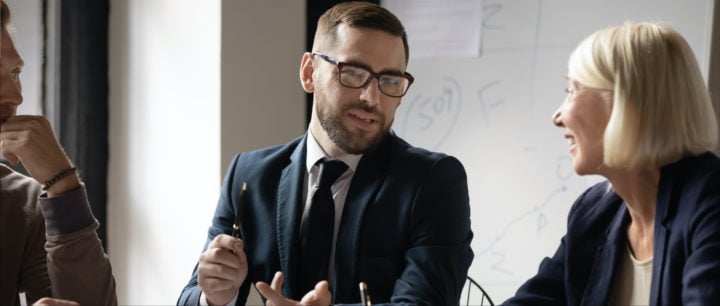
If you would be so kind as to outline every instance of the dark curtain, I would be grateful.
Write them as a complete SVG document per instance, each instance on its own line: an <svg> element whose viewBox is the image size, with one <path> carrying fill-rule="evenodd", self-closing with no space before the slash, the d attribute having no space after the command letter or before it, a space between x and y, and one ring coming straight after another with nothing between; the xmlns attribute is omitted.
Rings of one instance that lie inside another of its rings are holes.
<svg viewBox="0 0 720 306"><path fill-rule="evenodd" d="M322 14L337 3L347 2L349 1L331 0L308 0L306 3L306 50L309 51L311 50L315 32L317 27L317 21ZM309 123L311 117L312 105L312 94L306 94L306 123ZM379 5L380 0L374 0L366 2L371 2Z"/></svg>
<svg viewBox="0 0 720 306"><path fill-rule="evenodd" d="M109 0L65 0L60 2L59 58L58 103L60 133L59 138L68 155L78 168L87 190L89 201L95 216L100 224L98 234L107 251L106 237L107 209L108 125L108 28Z"/></svg>

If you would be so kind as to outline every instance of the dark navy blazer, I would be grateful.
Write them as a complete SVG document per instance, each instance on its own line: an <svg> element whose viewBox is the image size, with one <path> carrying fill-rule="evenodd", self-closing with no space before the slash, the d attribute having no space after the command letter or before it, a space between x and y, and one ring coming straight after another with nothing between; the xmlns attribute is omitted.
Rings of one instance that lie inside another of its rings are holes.
<svg viewBox="0 0 720 306"><path fill-rule="evenodd" d="M416 148L390 133L374 151L364 154L352 179L347 196L337 240L335 270L336 277L331 282L335 304L360 303L358 282L367 282L373 305L388 303L415 305L457 305L473 254L470 245L473 235L470 228L468 187L465 170L457 158ZM304 204L303 187L306 170L306 134L288 144L237 155L232 162L226 177L205 246L219 233L230 234L236 213L241 214L241 233L249 266L248 278L240 289L237 305L244 305L252 282L261 281L270 283L276 270L285 274L284 295L298 300L307 292L298 292L298 231ZM178 304L198 304L201 291L197 284L197 265L191 279L178 300ZM247 182L247 203L238 208L238 198L243 182Z"/></svg>
<svg viewBox="0 0 720 306"><path fill-rule="evenodd" d="M718 305L720 301L720 159L709 152L662 167L657 198L650 305ZM608 189L608 182L602 182L588 189L574 204L569 215L567 232L554 256L543 260L536 275L519 288L515 296L504 303L510 305L606 305L617 273L616 269L627 245L626 231L630 220L626 205L618 195Z"/></svg>

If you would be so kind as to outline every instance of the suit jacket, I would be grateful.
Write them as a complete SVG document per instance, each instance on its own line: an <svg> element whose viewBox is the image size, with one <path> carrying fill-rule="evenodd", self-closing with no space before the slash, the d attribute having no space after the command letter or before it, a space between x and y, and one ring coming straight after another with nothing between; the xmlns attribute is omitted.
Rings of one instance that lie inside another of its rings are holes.
<svg viewBox="0 0 720 306"><path fill-rule="evenodd" d="M335 279L330 280L335 304L360 302L358 282L367 282L373 304L389 303L425 305L457 305L473 255L470 245L473 235L470 228L468 191L466 174L460 162L455 158L410 146L391 132L376 149L363 155L354 174L347 196L337 239L335 270ZM236 214L241 215L241 234L248 260L249 270L247 279L241 288L237 304L244 305L251 283L258 281L270 282L276 270L285 274L284 295L298 300L307 292L298 292L298 231L304 204L303 187L305 177L306 135L284 145L237 155L232 162L226 177L205 246L219 233L230 234ZM178 304L198 304L201 291L197 284L197 265L191 279L178 300ZM246 202L238 208L238 199L243 181L248 183Z"/></svg>
<svg viewBox="0 0 720 306"><path fill-rule="evenodd" d="M658 191L655 222L650 305L716 305L720 300L720 160L709 152L662 167ZM608 183L604 182L591 187L575 202L568 219L568 230L553 258L544 258L536 275L521 286L514 297L504 303L510 305L606 305L617 273L616 269L627 244L626 232L630 219L626 206L621 198L608 188Z"/></svg>

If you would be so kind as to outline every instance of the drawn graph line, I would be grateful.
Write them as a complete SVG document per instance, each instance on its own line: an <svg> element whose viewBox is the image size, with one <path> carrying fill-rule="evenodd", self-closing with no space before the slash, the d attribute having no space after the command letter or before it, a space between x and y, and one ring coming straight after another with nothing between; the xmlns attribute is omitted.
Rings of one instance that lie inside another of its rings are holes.
<svg viewBox="0 0 720 306"><path fill-rule="evenodd" d="M562 192L566 192L568 188L564 185L555 190L547 197L545 201L528 211L514 219L505 226L503 230L487 248L479 252L477 256L482 256L483 254L489 252L490 257L495 259L494 263L489 268L498 273L510 276L516 275L511 268L510 270L505 266L506 252L494 250L496 244L503 240L513 225L521 222L524 218L528 218L537 213L537 235L539 235L548 224L548 220L546 214L542 212L542 209L549 204L554 197ZM558 164L556 170L556 174L562 181L566 181L569 177L568 172L572 172L572 159L568 156L559 156L557 160ZM566 170L568 164L571 166Z"/></svg>
<svg viewBox="0 0 720 306"><path fill-rule="evenodd" d="M567 191L567 186L563 185L557 189L552 192L545 200L538 205L533 206L531 209L523 213L517 217L509 221L498 235L496 235L495 240L486 247L478 252L477 253L478 257L490 251L501 241L502 241L510 230L512 228L517 224L521 223L525 219L536 214L542 214L541 210L545 208L549 204L553 198L562 193Z"/></svg>
<svg viewBox="0 0 720 306"><path fill-rule="evenodd" d="M539 41L541 25L542 15L542 7L543 1L539 0L538 5L537 16L535 28L535 34L533 40L533 50L531 62L531 68L530 75L535 76L537 67L538 55ZM534 113L535 105L535 101L534 94L536 86L535 79L536 78L532 78L531 81L529 91L531 93L530 97L530 101L529 110L532 115Z"/></svg>

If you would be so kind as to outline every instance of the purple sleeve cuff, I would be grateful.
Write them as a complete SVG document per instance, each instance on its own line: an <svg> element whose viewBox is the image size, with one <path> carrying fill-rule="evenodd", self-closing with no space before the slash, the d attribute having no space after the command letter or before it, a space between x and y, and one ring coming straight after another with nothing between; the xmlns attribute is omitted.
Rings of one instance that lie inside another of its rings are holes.
<svg viewBox="0 0 720 306"><path fill-rule="evenodd" d="M45 221L47 235L52 236L69 234L77 231L89 226L95 222L88 200L84 184L81 184L81 186L74 190L54 197L48 198L46 193L42 194L39 198L40 205Z"/></svg>

